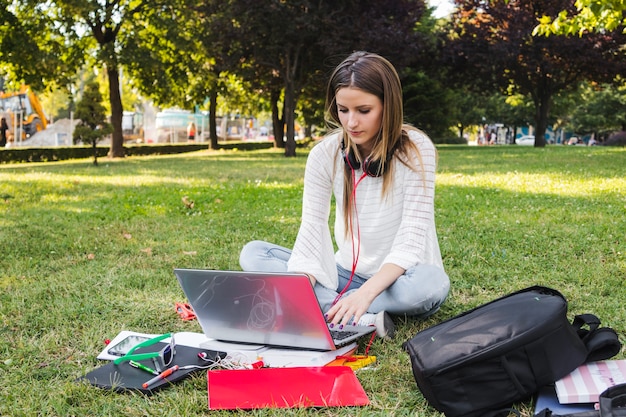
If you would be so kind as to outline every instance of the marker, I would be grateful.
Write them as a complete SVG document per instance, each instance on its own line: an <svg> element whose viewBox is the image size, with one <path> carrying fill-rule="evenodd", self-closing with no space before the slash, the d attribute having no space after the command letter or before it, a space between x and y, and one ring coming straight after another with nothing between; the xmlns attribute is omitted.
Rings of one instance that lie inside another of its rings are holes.
<svg viewBox="0 0 626 417"><path fill-rule="evenodd" d="M142 387L145 389L159 381L166 378L179 369L179 365L174 365L174 366L166 370L162 373L149 380L142 384Z"/></svg>
<svg viewBox="0 0 626 417"><path fill-rule="evenodd" d="M143 370L144 371L154 375L159 375L159 372L140 363L132 360L128 362L132 367Z"/></svg>

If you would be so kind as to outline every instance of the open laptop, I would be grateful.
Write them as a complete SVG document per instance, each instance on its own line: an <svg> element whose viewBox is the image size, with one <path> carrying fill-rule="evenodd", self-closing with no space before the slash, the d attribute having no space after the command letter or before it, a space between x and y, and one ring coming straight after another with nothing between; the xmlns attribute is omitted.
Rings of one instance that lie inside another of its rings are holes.
<svg viewBox="0 0 626 417"><path fill-rule="evenodd" d="M244 343L318 350L334 350L374 331L374 326L346 326L339 331L329 329L308 277L302 274L182 269L176 268L174 272L189 302L195 313L205 335L210 338L227 342Z"/></svg>

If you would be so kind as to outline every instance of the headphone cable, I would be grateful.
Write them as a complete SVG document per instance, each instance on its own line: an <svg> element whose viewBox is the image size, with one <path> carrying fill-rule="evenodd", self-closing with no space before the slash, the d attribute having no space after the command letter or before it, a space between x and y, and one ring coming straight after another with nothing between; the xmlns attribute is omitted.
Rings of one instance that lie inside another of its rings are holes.
<svg viewBox="0 0 626 417"><path fill-rule="evenodd" d="M363 173L357 182L355 170L350 165L352 181L354 185L352 192L350 196L351 200L351 206L353 209L353 213L349 217L349 225L352 248L352 262L351 273L348 282L335 298L332 305L335 305L347 290L351 283L356 272L356 269L360 253L360 229L356 201L356 193L357 187L364 178L367 177L367 173L363 171ZM355 246L354 229L353 220L353 214L356 221L356 228L357 232L356 241L356 250Z"/></svg>

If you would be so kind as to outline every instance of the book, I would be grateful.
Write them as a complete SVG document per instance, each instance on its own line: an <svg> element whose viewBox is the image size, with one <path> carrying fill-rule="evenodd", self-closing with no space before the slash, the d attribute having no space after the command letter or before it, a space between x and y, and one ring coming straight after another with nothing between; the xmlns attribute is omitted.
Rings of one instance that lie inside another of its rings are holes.
<svg viewBox="0 0 626 417"><path fill-rule="evenodd" d="M626 383L626 360L604 360L602 361L592 362L581 365L572 372L556 382L555 387L558 399L561 404L582 403L593 403L598 402L600 394L608 388L621 383Z"/></svg>

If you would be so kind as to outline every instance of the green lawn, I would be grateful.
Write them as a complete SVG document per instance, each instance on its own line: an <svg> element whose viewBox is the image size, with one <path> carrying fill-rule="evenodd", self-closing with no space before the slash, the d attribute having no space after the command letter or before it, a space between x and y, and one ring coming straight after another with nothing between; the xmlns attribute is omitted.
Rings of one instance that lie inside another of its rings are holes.
<svg viewBox="0 0 626 417"><path fill-rule="evenodd" d="M97 168L88 160L41 164L0 165L0 416L98 416L207 415L206 378L200 375L148 398L141 395L109 393L74 381L100 364L95 358L107 340L123 329L155 333L170 331L201 331L196 322L183 322L174 311L174 302L185 300L172 271L174 267L238 269L238 253L243 244L254 238L291 246L297 233L306 151L300 150L297 158L284 158L278 150L245 152L225 151L101 161ZM439 313L425 322L397 319L398 335L391 343L376 340L370 351L379 358L377 368L356 373L372 402L368 408L262 411L233 413L243 415L354 415L441 416L424 401L413 380L408 357L400 344L423 328L512 291L539 283L559 290L570 300L570 315L592 312L617 331L624 343L626 323L626 237L626 148L548 147L544 149L501 146L484 148L440 147L436 203L437 224L444 263L453 283L450 297ZM517 404L525 416L532 416L532 402ZM182 203L183 196L194 203L191 208ZM209 412L217 416L231 413Z"/></svg>

